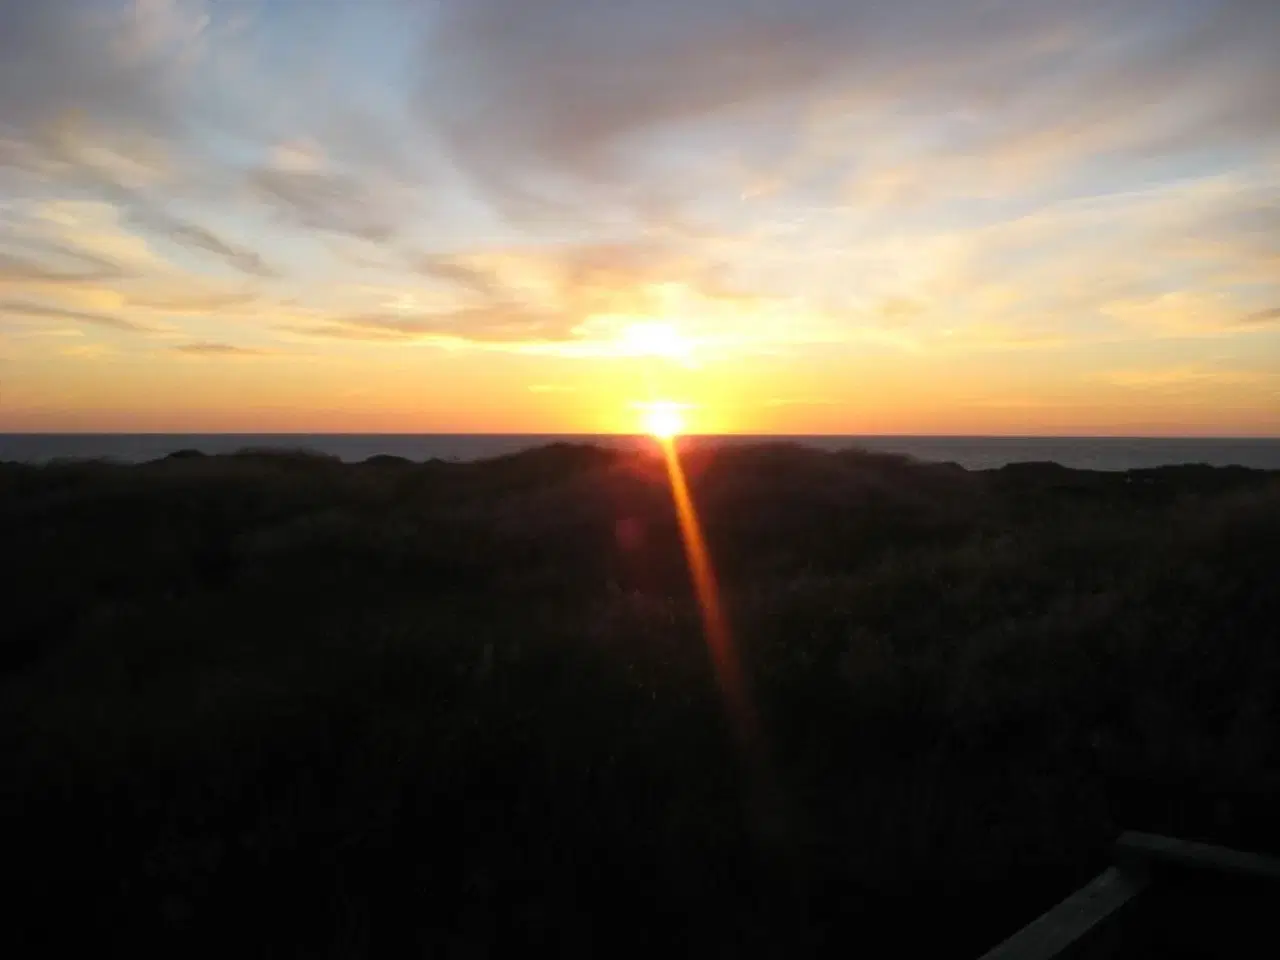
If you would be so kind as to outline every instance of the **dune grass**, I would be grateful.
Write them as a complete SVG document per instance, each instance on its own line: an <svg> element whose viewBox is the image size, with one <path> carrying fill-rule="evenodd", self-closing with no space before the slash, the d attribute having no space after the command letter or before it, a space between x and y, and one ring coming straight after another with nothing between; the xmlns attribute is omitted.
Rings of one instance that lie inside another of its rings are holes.
<svg viewBox="0 0 1280 960"><path fill-rule="evenodd" d="M68 941L143 954L341 957L553 952L842 954L893 937L894 953L978 954L1093 874L1120 828L1152 830L1258 850L1279 850L1280 593L1273 582L1280 531L1280 475L1194 466L1103 475L1035 464L978 473L857 451L833 454L780 445L688 453L687 466L763 730L754 767L734 747L703 642L660 461L640 454L560 445L484 462L415 464L384 457L357 466L287 450L144 463L0 464L0 539L9 558L0 659L0 812L19 935L47 950Z"/></svg>

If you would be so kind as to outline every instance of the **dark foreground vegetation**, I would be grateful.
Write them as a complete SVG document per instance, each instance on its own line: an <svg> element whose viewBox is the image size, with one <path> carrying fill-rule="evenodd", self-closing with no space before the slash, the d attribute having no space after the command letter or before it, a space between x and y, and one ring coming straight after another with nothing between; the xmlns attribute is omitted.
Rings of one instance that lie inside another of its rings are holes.
<svg viewBox="0 0 1280 960"><path fill-rule="evenodd" d="M1100 870L1119 829L1140 829L1262 851L1280 852L1280 587L1280 474L1193 466L1103 475L1032 463L981 473L860 452L828 454L783 445L689 453L686 462L763 729L756 768L744 763L729 733L690 590L660 459L561 445L473 465L379 459L354 466L307 454L185 455L149 464L0 465L0 540L6 557L0 651L0 821L8 886L5 939L39 955L71 940L107 955L363 957L601 954L976 956Z"/></svg>

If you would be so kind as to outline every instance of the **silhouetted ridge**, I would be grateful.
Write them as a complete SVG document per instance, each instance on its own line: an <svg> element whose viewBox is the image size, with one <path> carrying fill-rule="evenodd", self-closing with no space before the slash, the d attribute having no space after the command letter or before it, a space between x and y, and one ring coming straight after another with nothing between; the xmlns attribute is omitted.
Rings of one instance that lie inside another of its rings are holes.
<svg viewBox="0 0 1280 960"><path fill-rule="evenodd" d="M763 828L723 711L658 444L626 451L568 442L474 463L373 458L360 465L293 449L175 457L130 467L112 463L0 464L0 540L7 557L0 651L0 812L8 871L21 880L8 902L9 941L145 956L512 955L568 930L585 954L724 952L852 954L884 941L908 955L975 956L1095 874L1120 826L1258 851L1280 851L1278 755L1280 473L1192 466L1107 474L1033 463L980 472L853 449L832 454L792 444L716 445L687 441L682 459L770 759L771 829Z"/></svg>

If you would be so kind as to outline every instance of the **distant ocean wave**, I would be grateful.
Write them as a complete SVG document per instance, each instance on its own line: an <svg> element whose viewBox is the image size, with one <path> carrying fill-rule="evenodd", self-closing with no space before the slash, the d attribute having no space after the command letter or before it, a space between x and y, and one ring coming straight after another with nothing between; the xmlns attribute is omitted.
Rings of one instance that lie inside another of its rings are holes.
<svg viewBox="0 0 1280 960"><path fill-rule="evenodd" d="M124 462L142 462L159 459L178 450L193 449L208 454L229 453L248 448L305 449L335 456L356 463L376 455L391 455L419 461L434 459L469 461L508 454L556 442L590 443L622 448L652 447L651 438L608 435L395 434L391 435L298 434L0 434L0 460L39 463L59 459L109 459ZM954 462L970 469L989 469L1016 462L1049 461L1080 469L1117 470L1194 463L1280 470L1280 438L1151 438L892 436L724 436L683 438L682 443L719 445L783 441L829 450L855 447L907 455L925 461Z"/></svg>

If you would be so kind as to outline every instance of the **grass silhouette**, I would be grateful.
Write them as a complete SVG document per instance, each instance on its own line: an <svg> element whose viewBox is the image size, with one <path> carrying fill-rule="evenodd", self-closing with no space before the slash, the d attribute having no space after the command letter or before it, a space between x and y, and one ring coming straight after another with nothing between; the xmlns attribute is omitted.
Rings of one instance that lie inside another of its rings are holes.
<svg viewBox="0 0 1280 960"><path fill-rule="evenodd" d="M0 805L18 934L37 950L77 942L139 954L278 956L486 955L544 947L557 953L836 953L893 938L894 953L978 954L1093 874L1121 826L1277 851L1280 591L1274 589L1275 545L1280 542L1280 474L1193 466L1101 474L1030 463L982 473L861 451L826 453L783 444L686 452L685 465L769 747L785 828L761 844L707 657L660 458L563 443L485 462L417 464L383 456L355 465L304 452L259 450L125 466L106 462L0 465L0 539L9 558L0 659Z"/></svg>

